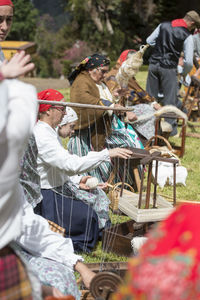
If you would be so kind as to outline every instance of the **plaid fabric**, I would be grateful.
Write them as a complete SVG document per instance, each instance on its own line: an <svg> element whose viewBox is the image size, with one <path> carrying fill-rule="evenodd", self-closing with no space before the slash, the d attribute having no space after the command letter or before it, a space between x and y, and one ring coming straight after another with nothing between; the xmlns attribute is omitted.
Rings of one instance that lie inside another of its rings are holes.
<svg viewBox="0 0 200 300"><path fill-rule="evenodd" d="M32 300L32 290L26 271L24 266L20 259L10 248L7 247L1 250L0 251L0 299L3 300Z"/></svg>

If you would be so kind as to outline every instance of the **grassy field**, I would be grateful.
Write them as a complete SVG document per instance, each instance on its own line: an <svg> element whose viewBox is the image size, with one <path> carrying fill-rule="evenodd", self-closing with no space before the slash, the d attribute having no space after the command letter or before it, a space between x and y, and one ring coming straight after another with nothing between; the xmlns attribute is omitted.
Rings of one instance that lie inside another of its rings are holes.
<svg viewBox="0 0 200 300"><path fill-rule="evenodd" d="M199 147L200 143L200 139L196 138L186 137L185 155L181 160L181 165L187 168L188 174L186 182L186 186L177 186L177 200L183 200L200 201L200 187L199 189L200 181L200 151ZM99 242L95 250L89 255L83 255L86 262L91 262L114 261L126 261L126 258L117 256L113 254L109 253L103 253L101 246L101 242ZM136 77L141 86L145 89L146 84L147 72L147 67L143 66L142 70L138 73ZM173 189L171 186L167 186L162 190L158 188L158 193L165 195L170 198L172 195ZM113 223L120 223L124 221L128 220L128 217L112 216L111 213L111 218ZM175 144L180 143L180 138L171 138L170 142ZM69 99L69 89L61 90L67 99ZM191 129L187 127L187 132L191 132ZM200 133L200 127L195 131ZM199 125L200 123L195 123Z"/></svg>

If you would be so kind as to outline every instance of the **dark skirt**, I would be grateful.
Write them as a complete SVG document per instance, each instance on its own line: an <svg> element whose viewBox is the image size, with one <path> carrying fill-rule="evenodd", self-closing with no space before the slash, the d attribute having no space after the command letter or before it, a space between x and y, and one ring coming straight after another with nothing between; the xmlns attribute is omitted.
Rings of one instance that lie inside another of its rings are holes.
<svg viewBox="0 0 200 300"><path fill-rule="evenodd" d="M52 221L61 226L65 228L66 232L66 237L71 237L75 251L80 252L80 251L89 252L93 249L97 241L99 236L99 232L98 219L96 212L88 205L81 201L76 199L58 194L51 190L42 189L41 192L44 199L35 207L34 211L45 218Z"/></svg>

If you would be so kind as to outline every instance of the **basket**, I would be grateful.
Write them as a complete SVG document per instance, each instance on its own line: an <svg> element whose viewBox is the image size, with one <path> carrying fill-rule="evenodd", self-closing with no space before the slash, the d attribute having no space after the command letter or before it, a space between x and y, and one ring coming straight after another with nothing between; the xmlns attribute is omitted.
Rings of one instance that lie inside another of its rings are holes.
<svg viewBox="0 0 200 300"><path fill-rule="evenodd" d="M54 232L58 233L63 236L65 236L65 228L62 227L53 222L54 221L47 220L49 224L50 229Z"/></svg>
<svg viewBox="0 0 200 300"><path fill-rule="evenodd" d="M151 153L155 152L156 151L160 151L162 157L171 158L175 158L179 160L180 163L180 161L176 154L175 155L175 151L172 147L167 139L162 136L158 135L151 137L147 142L145 148L145 150L147 150ZM163 141L164 141L165 145L166 146L152 145L151 144L155 139L159 139Z"/></svg>
<svg viewBox="0 0 200 300"><path fill-rule="evenodd" d="M121 189L120 187L122 184L122 182L119 182L113 185L109 185L111 184L107 185L111 188L108 194L108 196L110 200L110 207L112 210L113 211L117 211L118 209L119 200L120 196ZM123 189L123 192L127 193L134 192L134 191L133 187L128 184L129 183L124 183L124 187L125 186L129 187L130 191L126 189Z"/></svg>

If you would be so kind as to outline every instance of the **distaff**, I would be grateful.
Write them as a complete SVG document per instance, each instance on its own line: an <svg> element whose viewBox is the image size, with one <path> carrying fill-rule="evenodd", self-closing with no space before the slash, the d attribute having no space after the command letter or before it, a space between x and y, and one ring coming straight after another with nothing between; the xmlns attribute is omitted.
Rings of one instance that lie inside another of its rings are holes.
<svg viewBox="0 0 200 300"><path fill-rule="evenodd" d="M98 105L83 104L79 103L64 102L60 101L59 104L61 106L65 106L81 108L85 108L105 110L110 110L124 112L128 111L132 111L132 108L122 107L122 105L119 109L119 107L110 107ZM38 102L41 104L55 105L58 106L58 105L57 101L53 101L43 100L38 99Z"/></svg>

